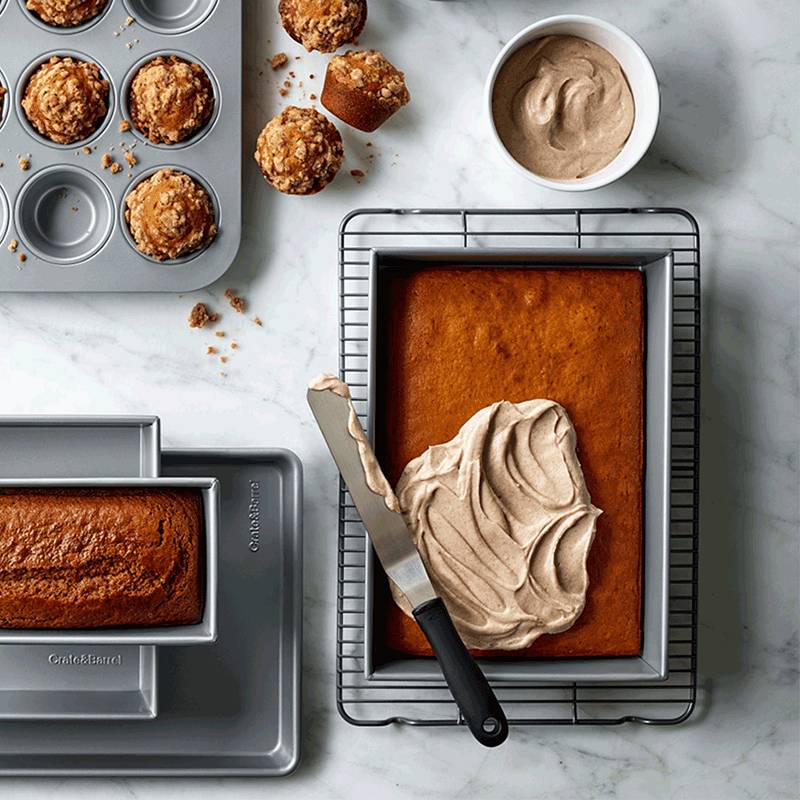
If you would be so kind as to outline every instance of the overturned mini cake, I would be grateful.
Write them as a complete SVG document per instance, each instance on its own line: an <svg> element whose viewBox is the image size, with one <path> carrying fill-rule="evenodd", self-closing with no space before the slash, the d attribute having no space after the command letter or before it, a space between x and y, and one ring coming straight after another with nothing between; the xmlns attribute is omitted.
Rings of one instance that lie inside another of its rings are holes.
<svg viewBox="0 0 800 800"><path fill-rule="evenodd" d="M211 82L205 71L200 65L173 55L168 57L158 56L139 68L131 83L128 100L131 119L134 126L152 142L172 144L185 140L204 126L211 117L214 106L214 96Z"/></svg>
<svg viewBox="0 0 800 800"><path fill-rule="evenodd" d="M321 97L322 104L338 118L358 129L367 132L374 131L411 99L405 83L404 74L390 63L381 52L371 51L349 51L343 55L334 57L329 64Z"/></svg>
<svg viewBox="0 0 800 800"><path fill-rule="evenodd" d="M267 182L280 191L288 194L309 195L320 191L334 179L340 168L344 157L342 139L335 126L323 115L315 109L289 106L267 124L259 135L254 156Z"/></svg>
<svg viewBox="0 0 800 800"><path fill-rule="evenodd" d="M54 56L38 68L28 80L22 101L22 108L31 125L43 136L58 144L70 144L85 139L95 132L105 118L108 110L109 84L102 76L96 64L67 57Z"/></svg>
<svg viewBox="0 0 800 800"><path fill-rule="evenodd" d="M444 600L464 643L471 648L513 650L530 646L541 634L562 632L572 626L584 608L588 583L586 562L600 512L591 502L576 453L576 433L564 409L552 400L533 400L517 404L504 401L478 411L450 442L434 446L408 464L396 488L396 495L435 590ZM392 585L395 601L410 616L411 609L403 595Z"/></svg>
<svg viewBox="0 0 800 800"><path fill-rule="evenodd" d="M363 29L367 15L367 0L280 0L279 9L282 24L287 33L296 41L302 44L308 51L333 52L346 43L354 42Z"/></svg>
<svg viewBox="0 0 800 800"><path fill-rule="evenodd" d="M188 175L173 169L162 169L139 183L125 198L126 207L125 216L132 237L139 252L157 260L176 259L205 247L213 240L217 232L213 205L206 190Z"/></svg>
<svg viewBox="0 0 800 800"><path fill-rule="evenodd" d="M46 24L57 27L74 27L85 23L98 16L108 4L108 0L27 0L26 7L40 18Z"/></svg>

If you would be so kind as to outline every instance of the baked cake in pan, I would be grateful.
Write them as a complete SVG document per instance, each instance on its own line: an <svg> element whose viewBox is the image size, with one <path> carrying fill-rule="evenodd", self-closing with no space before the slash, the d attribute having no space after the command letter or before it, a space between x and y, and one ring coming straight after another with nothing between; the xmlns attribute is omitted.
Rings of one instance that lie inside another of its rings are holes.
<svg viewBox="0 0 800 800"><path fill-rule="evenodd" d="M394 268L378 271L377 364L375 404L375 448L388 479L394 486L406 465L430 445L449 441L476 411L502 400L518 403L536 398L551 398L565 408L576 429L580 462L593 503L603 510L588 557L589 586L584 610L570 629L554 635L543 635L527 648L510 651L472 651L479 656L530 657L632 656L640 653L642 641L643 474L644 464L644 278L637 269L580 268L446 267ZM382 575L376 588L376 619L384 619L383 646L392 651L414 655L432 654L417 624L394 604Z"/></svg>

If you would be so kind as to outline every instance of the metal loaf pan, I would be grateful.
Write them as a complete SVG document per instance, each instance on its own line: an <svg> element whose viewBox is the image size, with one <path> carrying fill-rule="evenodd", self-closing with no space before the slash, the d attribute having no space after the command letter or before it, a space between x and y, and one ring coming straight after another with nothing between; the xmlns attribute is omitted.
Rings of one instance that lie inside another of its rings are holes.
<svg viewBox="0 0 800 800"><path fill-rule="evenodd" d="M0 291L55 292L80 291L125 292L190 291L212 283L229 268L240 246L241 224L242 1L233 0L110 0L101 14L88 23L71 29L48 26L26 7L25 0L0 0L0 30L4 34L0 55L0 84L7 90L0 113L0 190L0 244L7 263L0 273ZM188 173L207 190L215 209L219 233L208 248L175 260L157 262L135 250L124 217L124 199L137 183L164 166ZM153 144L135 129L121 134L118 121L130 118L127 92L136 69L155 56L173 54L200 64L209 76L215 95L215 110L204 128L185 141L173 145ZM68 56L96 63L109 84L108 113L99 128L86 139L64 146L42 137L28 122L21 103L29 76L52 55ZM28 260L22 266L5 249L12 238L17 239ZM101 166L101 157L108 152L124 169L116 175ZM125 162L122 144L132 149L139 163L132 168ZM16 164L20 154L30 155L30 170L22 171ZM135 22L124 25L129 15Z"/></svg>
<svg viewBox="0 0 800 800"><path fill-rule="evenodd" d="M383 313L377 280L380 270L449 266L553 268L635 268L643 271L646 291L645 416L644 533L643 571L642 652L633 657L481 659L481 667L489 679L500 681L595 681L599 682L658 681L667 678L668 650L668 577L671 422L672 297L673 259L671 251L650 249L582 249L568 248L524 249L401 248L371 250L369 326L368 429L371 437L375 428L376 374L381 368L376 320ZM441 672L433 658L398 655L388 658L380 654L376 625L374 585L381 568L367 539L365 586L365 677L376 680L414 680L427 681L441 679Z"/></svg>
<svg viewBox="0 0 800 800"><path fill-rule="evenodd" d="M87 647L14 644L0 645L0 720L91 720L154 719L157 713L156 653L154 645L96 645ZM0 416L0 478L158 477L160 469L160 420L154 416Z"/></svg>
<svg viewBox="0 0 800 800"><path fill-rule="evenodd" d="M171 627L152 627L105 629L44 630L0 629L0 644L97 645L180 645L207 644L215 641L217 634L217 559L219 510L219 484L215 478L187 477L164 478L118 478L108 479L94 478L72 479L0 479L0 490L27 488L47 489L68 488L93 488L98 489L121 488L193 488L199 490L203 496L204 526L203 552L204 600L203 616L199 624Z"/></svg>
<svg viewBox="0 0 800 800"><path fill-rule="evenodd" d="M301 745L302 569L302 466L293 452L275 449L223 449L215 450L164 450L161 468L170 481L214 475L220 483L219 592L219 639L205 647L158 647L158 717L148 722L102 719L77 725L73 722L0 721L0 776L189 776L218 777L227 775L282 776L292 772L299 762Z"/></svg>

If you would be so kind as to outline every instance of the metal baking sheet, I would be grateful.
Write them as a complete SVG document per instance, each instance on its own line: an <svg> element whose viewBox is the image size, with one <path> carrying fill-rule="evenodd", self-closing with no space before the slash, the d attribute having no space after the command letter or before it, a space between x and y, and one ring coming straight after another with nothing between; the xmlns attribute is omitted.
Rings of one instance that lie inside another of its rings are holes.
<svg viewBox="0 0 800 800"><path fill-rule="evenodd" d="M151 645L92 646L80 647L17 644L0 646L0 719L74 720L99 719L153 719L157 713L155 648ZM0 478L139 477L158 477L160 468L160 424L157 416L132 417L114 416L97 417L0 416Z"/></svg>
<svg viewBox="0 0 800 800"><path fill-rule="evenodd" d="M98 19L77 28L54 28L45 24L26 8L24 0L0 1L0 31L4 44L0 51L0 84L7 90L0 115L0 201L0 252L7 263L0 271L0 291L51 292L78 291L188 291L210 284L228 269L240 246L241 224L242 0L112 0ZM137 252L131 242L123 216L124 198L137 182L161 167L173 167L193 176L210 191L220 232L207 249L181 259L159 263ZM127 107L128 86L135 70L151 57L173 53L203 65L209 75L215 92L215 110L209 123L193 137L175 145L150 144L136 129L120 134L118 121L129 118ZM29 74L51 55L70 55L96 63L110 84L108 116L97 132L87 140L62 146L41 137L29 124L20 105ZM102 169L101 156L107 152L125 168L117 174ZM138 164L130 170L124 159L121 144L133 145ZM5 249L14 238L28 258L23 265ZM30 154L30 170L18 168L18 157ZM129 14L136 22L125 27Z"/></svg>
<svg viewBox="0 0 800 800"><path fill-rule="evenodd" d="M0 775L33 775L222 776L229 775L280 776L292 772L300 759L301 656L302 631L302 469L296 455L284 450L165 450L162 455L162 474L172 477L216 476L220 483L220 546L219 639L211 646L158 648L159 717L149 722L97 721L79 724L0 721Z"/></svg>
<svg viewBox="0 0 800 800"><path fill-rule="evenodd" d="M0 479L44 478L139 477L158 477L160 465L160 421L156 416L106 416L102 417L80 416L0 416Z"/></svg>
<svg viewBox="0 0 800 800"><path fill-rule="evenodd" d="M57 630L0 628L0 644L101 645L137 644L142 645L182 645L205 644L215 641L217 633L217 609L219 486L215 477L192 477L131 478L33 479L0 479L0 490L30 488L43 489L73 488L78 489L148 488L169 489L196 489L202 494L204 518L203 565L204 601L203 616L198 624L157 627Z"/></svg>
<svg viewBox="0 0 800 800"><path fill-rule="evenodd" d="M642 651L638 657L595 658L480 659L481 667L489 679L501 681L594 681L598 682L661 681L667 678L668 650L668 575L671 425L670 421L671 393L673 257L671 251L648 249L613 250L573 248L523 249L404 248L400 249L372 249L370 265L370 328L368 389L369 407L368 430L374 432L376 373L378 368L377 315L382 313L377 288L377 272L384 269L441 266L560 268L638 268L644 273L646 297L645 419L644 534L643 572ZM441 672L434 658L379 655L375 624L374 582L381 569L367 539L365 614L365 677L375 680L441 680Z"/></svg>

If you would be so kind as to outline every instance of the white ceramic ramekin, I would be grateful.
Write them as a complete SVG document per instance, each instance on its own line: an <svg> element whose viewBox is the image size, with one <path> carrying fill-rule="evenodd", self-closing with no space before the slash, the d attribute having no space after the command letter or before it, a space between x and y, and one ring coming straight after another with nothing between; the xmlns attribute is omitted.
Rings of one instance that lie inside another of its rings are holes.
<svg viewBox="0 0 800 800"><path fill-rule="evenodd" d="M484 105L493 139L503 157L516 172L545 187L565 191L584 191L602 187L620 178L636 165L646 152L654 137L659 120L660 96L656 74L647 56L633 38L612 24L593 17L581 15L560 15L541 20L523 29L506 44L493 63L486 83ZM497 132L492 113L492 97L496 78L501 67L512 53L530 41L549 35L572 35L592 41L609 51L621 65L632 91L635 107L634 125L630 136L619 155L601 170L583 178L572 180L555 180L537 175L518 162L507 150Z"/></svg>

